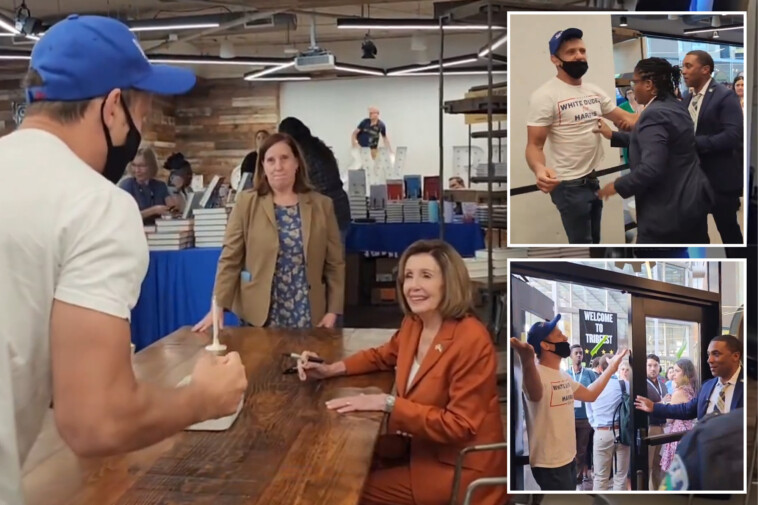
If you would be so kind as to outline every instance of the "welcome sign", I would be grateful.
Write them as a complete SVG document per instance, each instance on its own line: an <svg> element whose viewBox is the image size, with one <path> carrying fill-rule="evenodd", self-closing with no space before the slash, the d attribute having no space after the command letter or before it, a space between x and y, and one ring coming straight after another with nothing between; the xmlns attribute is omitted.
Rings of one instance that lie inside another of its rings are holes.
<svg viewBox="0 0 758 505"><path fill-rule="evenodd" d="M585 364L589 364L593 357L600 356L607 354L612 355L616 354L618 349L617 334L617 316L613 313L579 309L580 344L584 352L584 358Z"/></svg>

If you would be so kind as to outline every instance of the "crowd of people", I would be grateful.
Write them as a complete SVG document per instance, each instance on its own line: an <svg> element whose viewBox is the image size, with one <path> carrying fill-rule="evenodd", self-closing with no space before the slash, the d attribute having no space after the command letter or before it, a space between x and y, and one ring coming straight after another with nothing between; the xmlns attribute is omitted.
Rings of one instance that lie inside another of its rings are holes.
<svg viewBox="0 0 758 505"><path fill-rule="evenodd" d="M649 436L693 431L697 422L716 415L740 412L743 406L742 370L742 346L738 339L730 335L717 335L708 344L708 364L713 377L701 386L695 365L689 358L678 359L667 371L668 379L661 376L661 359L655 354L646 355L646 391L643 395L633 391L631 367L626 356L629 350L623 349L613 356L605 355L593 358L588 367L584 365L584 352L578 344L571 345L558 326L560 313L552 321L536 323L529 330L526 342L513 338L510 343L518 355L521 366L531 473L541 490L627 491L631 489L630 450L635 441L629 420L634 408L648 413L647 432ZM676 482L682 482L683 461L676 440L665 444L648 446L648 488L652 490L670 490ZM714 467L711 472L720 474L723 479L712 487L692 487L688 489L741 489L741 473L730 475ZM729 463L742 462L742 452L735 449L730 452ZM729 425L741 435L741 418L732 417ZM570 357L568 371L561 370L561 361Z"/></svg>
<svg viewBox="0 0 758 505"><path fill-rule="evenodd" d="M738 220L744 175L743 148L744 78L736 78L732 90L712 78L715 68L713 59L707 51L695 50L687 53L680 68L661 58L645 58L635 65L627 102L619 106L599 87L582 79L589 67L588 52L579 29L571 28L555 33L549 42L551 63L556 67L556 76L531 94L527 124L526 161L536 177L537 188L549 195L559 212L569 243L599 244L603 201L617 194L623 198L635 197L638 244L709 244L707 216L712 214L723 244L741 244L744 238ZM597 173L604 156L600 136L611 141L611 146L625 148L624 156L631 170L601 188ZM553 160L549 167L543 150L548 139ZM689 92L682 97L680 86L682 76ZM614 132L605 120L609 120L619 128Z"/></svg>

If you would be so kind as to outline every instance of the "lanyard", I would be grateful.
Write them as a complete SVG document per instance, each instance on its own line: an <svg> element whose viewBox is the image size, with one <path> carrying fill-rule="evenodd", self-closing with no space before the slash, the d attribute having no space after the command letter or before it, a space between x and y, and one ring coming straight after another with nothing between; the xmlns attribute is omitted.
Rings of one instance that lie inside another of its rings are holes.
<svg viewBox="0 0 758 505"><path fill-rule="evenodd" d="M661 389L660 384L657 380L655 385L650 379L647 379L647 382L653 387L654 387L659 394L660 398L663 399L664 395L663 396L662 387ZM657 383L657 387L656 385Z"/></svg>
<svg viewBox="0 0 758 505"><path fill-rule="evenodd" d="M577 382L581 383L582 377L583 379L584 367L582 367L582 369L580 372L579 376L579 380L577 381L574 371L573 366L571 369L572 377L572 379L576 382Z"/></svg>

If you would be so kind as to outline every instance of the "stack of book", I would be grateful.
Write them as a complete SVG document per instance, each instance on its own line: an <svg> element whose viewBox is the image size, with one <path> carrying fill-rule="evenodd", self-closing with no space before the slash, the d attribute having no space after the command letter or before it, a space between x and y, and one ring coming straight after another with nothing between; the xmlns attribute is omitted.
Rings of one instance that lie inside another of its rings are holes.
<svg viewBox="0 0 758 505"><path fill-rule="evenodd" d="M429 209L430 201L426 200L421 200L421 222L427 223L431 222L430 217L430 213ZM435 205L438 203L435 201L431 202Z"/></svg>
<svg viewBox="0 0 758 505"><path fill-rule="evenodd" d="M507 205L493 204L493 220L492 224L493 228L507 229ZM489 213L488 204L479 204L476 210L476 220L483 226L488 226L489 222Z"/></svg>
<svg viewBox="0 0 758 505"><path fill-rule="evenodd" d="M168 251L185 249L193 246L193 221L190 219L178 219L164 218L156 220L155 229L155 233L147 233L147 242L150 251Z"/></svg>
<svg viewBox="0 0 758 505"><path fill-rule="evenodd" d="M528 248L527 257L543 258L590 258L590 248L560 248L540 247L538 248Z"/></svg>
<svg viewBox="0 0 758 505"><path fill-rule="evenodd" d="M370 208L368 212L369 218L373 220L378 223L384 223L386 220L386 214L384 209L374 209Z"/></svg>
<svg viewBox="0 0 758 505"><path fill-rule="evenodd" d="M354 195L350 195L349 197L350 215L353 220L361 219L365 219L367 217L368 209L367 197L365 195L361 196Z"/></svg>
<svg viewBox="0 0 758 505"><path fill-rule="evenodd" d="M407 199L402 201L403 209L403 214L404 222L409 223L421 223L421 209L420 207L421 203L421 199Z"/></svg>
<svg viewBox="0 0 758 505"><path fill-rule="evenodd" d="M507 177L507 163L493 163L493 173L494 177ZM475 176L484 178L488 177L488 163L479 163L475 168Z"/></svg>
<svg viewBox="0 0 758 505"><path fill-rule="evenodd" d="M502 277L507 276L507 270L508 258L522 258L527 256L526 249L520 249L514 248L510 249L500 248L493 248L492 252L493 274L494 277ZM463 258L466 265L469 275L473 279L486 279L488 276L488 262L489 254L487 249L476 250L474 258Z"/></svg>
<svg viewBox="0 0 758 505"><path fill-rule="evenodd" d="M402 223L403 219L404 209L402 201L388 201L386 204L386 223Z"/></svg>
<svg viewBox="0 0 758 505"><path fill-rule="evenodd" d="M222 247L228 219L229 209L225 207L217 208L200 208L194 210L195 232L195 246L198 248Z"/></svg>

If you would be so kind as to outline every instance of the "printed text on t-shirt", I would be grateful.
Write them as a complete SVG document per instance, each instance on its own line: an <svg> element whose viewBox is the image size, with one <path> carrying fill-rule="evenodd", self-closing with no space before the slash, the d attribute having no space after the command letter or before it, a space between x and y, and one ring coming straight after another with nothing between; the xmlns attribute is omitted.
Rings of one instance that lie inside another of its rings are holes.
<svg viewBox="0 0 758 505"><path fill-rule="evenodd" d="M589 95L582 97L574 98L558 102L558 125L581 122L592 119L597 118L602 116L602 109L601 100L598 95Z"/></svg>
<svg viewBox="0 0 758 505"><path fill-rule="evenodd" d="M550 383L551 389L551 397L550 406L553 407L561 406L566 404L572 402L574 397L571 384L568 380L562 380L560 381L555 381Z"/></svg>

